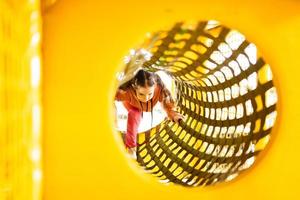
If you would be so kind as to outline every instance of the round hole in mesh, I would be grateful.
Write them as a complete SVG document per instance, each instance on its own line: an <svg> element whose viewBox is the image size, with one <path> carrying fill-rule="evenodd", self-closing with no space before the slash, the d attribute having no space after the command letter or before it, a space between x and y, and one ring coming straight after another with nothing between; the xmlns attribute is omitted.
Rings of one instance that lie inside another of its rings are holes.
<svg viewBox="0 0 300 200"><path fill-rule="evenodd" d="M149 130L138 134L137 161L147 172L153 174L160 182L168 184L173 183L185 186L205 186L231 180L253 164L257 156L265 147L269 141L271 130L274 125L277 113L276 109L277 97L276 87L273 85L271 68L262 58L254 44L246 40L245 36L235 30L226 27L215 21L201 21L195 24L183 23L177 23L171 29L152 33L140 47L149 52L149 58L143 62L142 66L146 69L153 71L162 71L170 76L175 87L174 93L177 104L177 111L187 116L186 120L176 124L166 118Z"/></svg>

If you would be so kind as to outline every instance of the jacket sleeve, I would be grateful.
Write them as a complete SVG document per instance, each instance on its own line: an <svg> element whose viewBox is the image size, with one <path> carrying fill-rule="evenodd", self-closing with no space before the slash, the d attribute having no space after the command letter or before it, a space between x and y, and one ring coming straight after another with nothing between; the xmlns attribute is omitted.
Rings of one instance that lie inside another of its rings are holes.
<svg viewBox="0 0 300 200"><path fill-rule="evenodd" d="M165 88L161 90L159 101L163 104L162 105L167 114L168 118L170 118L172 121L174 117L177 113L176 108L176 107L175 103L171 95L170 91Z"/></svg>
<svg viewBox="0 0 300 200"><path fill-rule="evenodd" d="M167 114L168 118L170 118L172 121L177 113L177 111L175 111L175 107L174 104L170 103L164 103L163 101L163 106Z"/></svg>
<svg viewBox="0 0 300 200"><path fill-rule="evenodd" d="M115 100L118 101L130 101L130 92L127 90L118 89L115 96Z"/></svg>

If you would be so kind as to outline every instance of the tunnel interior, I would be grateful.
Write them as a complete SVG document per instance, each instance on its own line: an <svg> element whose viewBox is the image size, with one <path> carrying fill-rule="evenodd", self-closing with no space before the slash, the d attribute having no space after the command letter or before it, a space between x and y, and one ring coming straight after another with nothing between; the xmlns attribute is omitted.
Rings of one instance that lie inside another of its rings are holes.
<svg viewBox="0 0 300 200"><path fill-rule="evenodd" d="M276 109L277 95L276 89L273 83L271 69L258 52L255 44L246 40L245 36L236 30L223 26L219 22L211 20L194 23L178 22L171 29L152 33L139 47L148 50L151 54L150 59L142 63L144 68L153 71L163 71L171 77L175 84L175 92L178 111L187 117L185 121L175 123L166 119L155 127L138 135L137 161L145 171L154 175L161 182L165 184L177 184L185 186L205 186L232 180L239 174L252 166L259 153L263 150L270 140L270 134L276 120L277 113Z"/></svg>

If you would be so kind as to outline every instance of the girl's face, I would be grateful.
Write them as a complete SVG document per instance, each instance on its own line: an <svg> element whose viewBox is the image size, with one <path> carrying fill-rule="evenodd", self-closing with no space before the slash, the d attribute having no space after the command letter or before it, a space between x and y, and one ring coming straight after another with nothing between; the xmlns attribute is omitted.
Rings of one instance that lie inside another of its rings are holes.
<svg viewBox="0 0 300 200"><path fill-rule="evenodd" d="M151 86L147 86L145 87L137 86L136 90L136 94L139 101L144 102L146 102L152 99L154 94L155 85Z"/></svg>

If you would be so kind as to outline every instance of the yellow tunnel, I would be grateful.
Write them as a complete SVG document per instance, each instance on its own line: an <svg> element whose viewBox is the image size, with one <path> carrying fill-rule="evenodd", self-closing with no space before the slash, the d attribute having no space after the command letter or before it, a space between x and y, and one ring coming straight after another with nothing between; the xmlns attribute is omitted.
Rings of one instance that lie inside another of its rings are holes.
<svg viewBox="0 0 300 200"><path fill-rule="evenodd" d="M146 2L134 0L121 1L77 0L41 0L5 0L0 2L0 44L1 50L0 71L1 94L0 103L1 116L0 127L0 200L17 200L104 199L254 199L295 199L300 195L297 184L300 180L298 154L300 112L298 100L300 93L297 82L300 63L298 53L300 42L300 2L296 0L236 1L201 1L191 0L183 1L155 0ZM130 49L138 47L153 32L170 29L178 22L194 23L208 20L216 20L226 27L237 30L245 36L247 40L255 44L261 56L271 67L278 98L276 107L277 119L270 135L270 142L258 157L252 167L231 181L207 187L184 187L180 184L165 185L126 156L121 139L115 129L113 103L116 86L116 73L121 70L123 59Z"/></svg>

